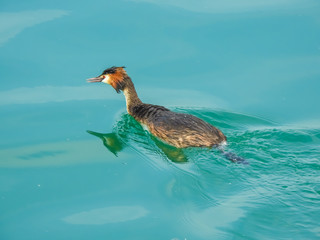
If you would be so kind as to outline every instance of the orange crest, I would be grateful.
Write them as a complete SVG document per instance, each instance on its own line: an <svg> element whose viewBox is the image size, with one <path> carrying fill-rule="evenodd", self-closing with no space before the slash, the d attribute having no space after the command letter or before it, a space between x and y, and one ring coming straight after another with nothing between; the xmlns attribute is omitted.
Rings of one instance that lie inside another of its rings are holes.
<svg viewBox="0 0 320 240"><path fill-rule="evenodd" d="M126 74L125 70L122 68L116 68L118 69L114 72L116 73L109 74L110 78L109 83L117 92L117 93L121 93L120 92L125 86L124 78Z"/></svg>

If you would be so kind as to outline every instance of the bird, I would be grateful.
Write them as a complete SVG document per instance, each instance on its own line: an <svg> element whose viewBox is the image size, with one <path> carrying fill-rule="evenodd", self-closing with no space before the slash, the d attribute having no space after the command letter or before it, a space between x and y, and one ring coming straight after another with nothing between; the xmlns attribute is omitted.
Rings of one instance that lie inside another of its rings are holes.
<svg viewBox="0 0 320 240"><path fill-rule="evenodd" d="M119 93L123 92L126 100L126 108L129 115L130 115L153 135L158 139L165 143L177 148L187 148L192 147L211 148L223 145L226 143L227 139L225 135L217 128L211 124L193 115L184 113L175 112L163 106L145 103L140 100L132 80L127 73L124 66L120 67L113 66L106 69L97 77L87 79L88 82L93 83L97 83L99 82L109 84ZM222 153L230 160L234 162L244 162L244 159L232 153L221 150Z"/></svg>

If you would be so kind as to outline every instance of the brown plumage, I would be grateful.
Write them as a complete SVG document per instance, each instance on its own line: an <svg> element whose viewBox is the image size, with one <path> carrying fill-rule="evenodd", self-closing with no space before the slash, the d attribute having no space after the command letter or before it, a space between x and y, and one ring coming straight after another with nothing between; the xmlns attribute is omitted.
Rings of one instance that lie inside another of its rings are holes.
<svg viewBox="0 0 320 240"><path fill-rule="evenodd" d="M102 82L110 84L117 92L123 91L126 99L127 109L128 113L136 119L137 121L146 126L153 135L171 145L179 148L194 147L212 147L226 141L226 138L221 131L210 124L201 119L189 114L179 113L174 112L162 106L142 103L137 94L133 83L131 79L127 74L123 67L114 67L106 69L99 77L88 79L89 82Z"/></svg>

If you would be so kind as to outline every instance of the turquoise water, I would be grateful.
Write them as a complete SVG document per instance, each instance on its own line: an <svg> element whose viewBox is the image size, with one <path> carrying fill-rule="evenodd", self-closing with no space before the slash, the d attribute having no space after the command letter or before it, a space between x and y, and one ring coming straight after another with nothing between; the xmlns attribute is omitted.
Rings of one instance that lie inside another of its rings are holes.
<svg viewBox="0 0 320 240"><path fill-rule="evenodd" d="M302 1L231 1L227 3L215 1L164 1L143 0L78 2L74 1L13 1L1 0L0 6L0 239L8 240L33 239L166 239L170 240L211 239L320 239L320 113L318 105L320 101L320 3L314 0ZM157 141L126 113L124 97L105 84L86 84L85 79L96 76L104 69L113 65L127 66L127 72L132 77L140 97L145 102L163 105L179 112L191 113L219 127L229 139L226 149L246 159L250 165L235 164L227 160L216 149L174 149Z"/></svg>

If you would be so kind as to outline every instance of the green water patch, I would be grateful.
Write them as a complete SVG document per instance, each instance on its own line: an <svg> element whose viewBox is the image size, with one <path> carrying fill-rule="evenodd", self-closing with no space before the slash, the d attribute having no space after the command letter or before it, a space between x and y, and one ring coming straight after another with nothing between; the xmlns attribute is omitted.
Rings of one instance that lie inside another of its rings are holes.
<svg viewBox="0 0 320 240"><path fill-rule="evenodd" d="M218 149L196 148L178 149L168 145L155 138L128 114L124 113L117 115L111 131L99 132L91 124L89 129L82 129L87 139L79 140L69 140L20 146L1 150L1 180L0 189L3 214L0 218L3 232L10 236L14 234L21 236L13 230L18 226L23 226L22 233L32 236L39 231L42 238L58 229L83 240L82 233L98 236L120 236L124 239L130 239L131 235L149 229L145 236L150 236L155 233L160 234L156 239L170 239L174 236L189 239L233 239L235 235L240 239L286 239L289 235L296 239L318 239L318 210L320 202L320 164L319 129L285 126L261 118L221 110L193 108L174 108L175 111L193 114L220 128L228 138L228 143L223 149L245 158L250 164L246 165L233 163L226 159Z"/></svg>
<svg viewBox="0 0 320 240"><path fill-rule="evenodd" d="M279 161L300 161L297 159L317 159L317 155L319 139L319 131L315 129L293 129L287 126L281 126L271 121L252 116L219 110L201 109L190 109L176 108L175 111L192 114L214 125L223 131L227 137L228 143L224 149L239 155L256 165L267 163L272 164ZM143 156L147 156L148 159L161 158L175 163L196 162L200 159L205 159L209 164L229 164L223 156L215 149L200 148L178 149L171 146L159 140L154 137L128 114L123 114L118 117L111 133L97 133L90 130L89 133L100 138L107 149L116 155L127 147L129 147Z"/></svg>

